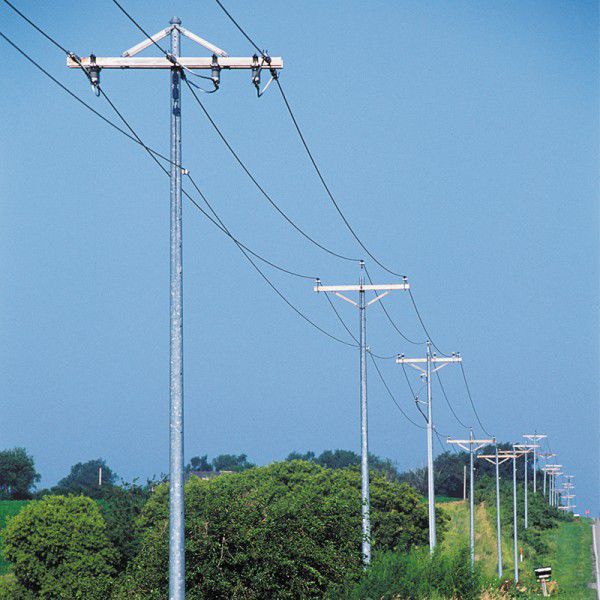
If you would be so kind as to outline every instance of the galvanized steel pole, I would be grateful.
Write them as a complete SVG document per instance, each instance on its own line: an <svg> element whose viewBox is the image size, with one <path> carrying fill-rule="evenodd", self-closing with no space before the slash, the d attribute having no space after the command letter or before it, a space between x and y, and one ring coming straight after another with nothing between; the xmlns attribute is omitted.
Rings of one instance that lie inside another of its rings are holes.
<svg viewBox="0 0 600 600"><path fill-rule="evenodd" d="M469 451L470 459L470 479L469 483L470 507L470 559L472 569L474 566L474 548L475 544L474 533L474 483L473 479L474 475L473 454L473 433L471 429L470 434L470 453Z"/></svg>
<svg viewBox="0 0 600 600"><path fill-rule="evenodd" d="M514 578L516 584L519 580L518 550L517 515L517 492L516 465L517 457L515 453L513 456L513 528L514 550Z"/></svg>
<svg viewBox="0 0 600 600"><path fill-rule="evenodd" d="M524 529L528 529L528 454L527 451L524 455Z"/></svg>
<svg viewBox="0 0 600 600"><path fill-rule="evenodd" d="M370 526L370 504L368 450L367 401L367 376L366 353L366 309L364 285L364 276L361 271L360 281L359 300L360 330L360 386L361 408L361 493L362 527L362 546L363 562L365 566L370 563L371 553Z"/></svg>
<svg viewBox="0 0 600 600"><path fill-rule="evenodd" d="M535 495L537 492L537 448L533 447L533 491ZM536 433L536 438L537 436L537 431ZM535 444L535 439L534 442Z"/></svg>
<svg viewBox="0 0 600 600"><path fill-rule="evenodd" d="M426 372L427 394L427 405L428 409L427 418L427 440L428 462L428 506L429 528L429 538L430 552L434 551L436 544L435 502L434 478L433 459L433 430L432 407L431 376L431 344L429 340L427 342L427 359Z"/></svg>
<svg viewBox="0 0 600 600"><path fill-rule="evenodd" d="M184 498L184 449L183 434L184 426L183 403L183 305L182 272L182 215L181 164L181 73L179 67L173 66L170 72L171 117L170 122L171 147L170 154L171 163L170 172L170 454L169 495L169 600L184 600L185 596ZM171 29L171 54L177 58L180 54L180 33L177 27ZM174 16L170 21L171 25L181 25L181 20Z"/></svg>
<svg viewBox="0 0 600 600"><path fill-rule="evenodd" d="M497 547L498 569L498 578L501 579L503 574L502 567L502 554L501 531L500 497L499 472L499 463L498 448L496 444L495 455L495 463L496 485L496 508L497 516L496 520L497 532Z"/></svg>

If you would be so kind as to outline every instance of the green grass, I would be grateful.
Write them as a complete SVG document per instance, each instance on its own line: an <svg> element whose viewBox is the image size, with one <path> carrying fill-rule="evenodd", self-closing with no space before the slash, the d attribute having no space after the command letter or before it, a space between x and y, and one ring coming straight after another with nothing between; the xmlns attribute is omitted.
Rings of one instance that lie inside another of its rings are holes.
<svg viewBox="0 0 600 600"><path fill-rule="evenodd" d="M550 550L544 555L538 557L537 561L544 564L536 564L533 568L540 566L552 566L553 578L558 582L559 590L559 596L575 600L596 599L596 591L587 586L593 579L592 550L592 535L590 522L584 521L573 521L571 522L561 522L557 528L545 531L543 534ZM527 573L527 580L531 581L532 577Z"/></svg>
<svg viewBox="0 0 600 600"><path fill-rule="evenodd" d="M520 540L519 545L523 547L524 560L519 566L521 584L526 591L520 598L538 598L539 584L535 579L534 568L551 565L553 574L552 578L558 582L559 597L577 600L591 600L596 598L595 591L588 588L588 583L593 580L592 561L592 535L590 523L585 521L561 521L556 528L546 530L542 532L542 538L549 550L540 556L532 547ZM496 577L497 561L495 518L495 508L479 504L476 508L476 524L475 557L484 575L492 580ZM444 504L443 510L450 518L447 531L442 542L442 548L449 549L468 543L469 537L469 502L455 501ZM503 562L504 578L511 579L513 574L513 553L512 540L503 530Z"/></svg>
<svg viewBox="0 0 600 600"><path fill-rule="evenodd" d="M19 512L30 501L24 500L0 500L0 544L2 541L3 533L6 526L7 518L13 516ZM11 565L5 560L2 552L0 552L0 575L4 575L10 571Z"/></svg>

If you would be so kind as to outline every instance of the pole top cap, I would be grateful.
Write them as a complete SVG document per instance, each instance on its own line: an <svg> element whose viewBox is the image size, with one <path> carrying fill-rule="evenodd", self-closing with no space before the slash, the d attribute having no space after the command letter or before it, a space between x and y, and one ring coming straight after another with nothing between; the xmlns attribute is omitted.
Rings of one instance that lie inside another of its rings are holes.
<svg viewBox="0 0 600 600"><path fill-rule="evenodd" d="M182 21L181 20L180 18L175 16L176 17L172 17L170 21L170 24L175 25L180 25Z"/></svg>

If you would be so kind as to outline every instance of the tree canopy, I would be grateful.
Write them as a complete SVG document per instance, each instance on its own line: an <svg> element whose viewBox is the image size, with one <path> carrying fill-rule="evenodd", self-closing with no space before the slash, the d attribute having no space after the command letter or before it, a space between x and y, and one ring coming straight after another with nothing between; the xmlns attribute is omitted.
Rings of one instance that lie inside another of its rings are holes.
<svg viewBox="0 0 600 600"><path fill-rule="evenodd" d="M5 499L25 499L30 498L35 485L40 479L40 475L36 472L33 457L27 454L25 448L18 448L0 451L0 498Z"/></svg>
<svg viewBox="0 0 600 600"><path fill-rule="evenodd" d="M59 481L56 487L52 489L52 493L65 494L71 493L78 494L83 494L95 498L101 497L102 493L102 487L109 487L114 485L117 481L118 477L106 463L104 459L99 458L82 463L78 463L72 466L69 474L64 478ZM99 485L99 469L102 468L102 486Z"/></svg>
<svg viewBox="0 0 600 600"><path fill-rule="evenodd" d="M361 574L360 473L355 469L327 469L304 460L278 463L208 480L191 479L186 485L186 574L189 600L204 598L320 598L329 586ZM381 474L371 473L372 537L374 550L402 550L427 542L427 506L411 487L391 482ZM119 585L118 598L153 600L166 597L168 573L168 486L160 486L146 505L139 522L141 529L141 548ZM443 516L440 516L440 529L443 534Z"/></svg>

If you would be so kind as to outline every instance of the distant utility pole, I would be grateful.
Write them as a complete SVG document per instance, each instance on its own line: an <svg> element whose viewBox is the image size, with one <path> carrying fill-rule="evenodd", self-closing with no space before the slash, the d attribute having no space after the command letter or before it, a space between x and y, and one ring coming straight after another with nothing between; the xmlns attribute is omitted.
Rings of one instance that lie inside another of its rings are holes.
<svg viewBox="0 0 600 600"><path fill-rule="evenodd" d="M535 453L535 449L540 446L537 444L516 444L512 446L524 452L524 529L528 529L528 453L532 452Z"/></svg>
<svg viewBox="0 0 600 600"><path fill-rule="evenodd" d="M518 567L519 563L518 546L517 506L517 482L516 475L517 469L516 462L519 457L523 455L523 453L513 448L513 450L502 450L498 452L502 457L511 458L513 462L513 542L514 564L514 577L515 583L519 583L519 572Z"/></svg>
<svg viewBox="0 0 600 600"><path fill-rule="evenodd" d="M543 476L543 494L546 498L547 492L546 487L547 471L545 467L543 467L542 470L544 475ZM545 463L547 463L548 458L556 457L556 453L546 452L548 453L538 453L538 456L544 458Z"/></svg>
<svg viewBox="0 0 600 600"><path fill-rule="evenodd" d="M368 454L368 418L367 405L366 320L366 309L371 305L381 299L392 291L399 290L409 290L410 287L405 278L402 284L366 285L364 279L364 264L361 260L361 273L358 285L332 285L323 286L318 279L314 288L315 292L330 292L359 309L359 324L360 334L359 338L360 356L360 391L361 423L361 495L362 529L362 545L363 565L369 565L371 557L370 497ZM354 301L340 292L358 292L358 302ZM382 292L377 295L371 300L367 302L365 296L366 291Z"/></svg>
<svg viewBox="0 0 600 600"><path fill-rule="evenodd" d="M555 507L556 505L556 496L555 492L556 484L556 478L558 474L563 474L559 472L563 465L555 464L547 464L545 468L549 478L548 488L549 486L548 502L550 506Z"/></svg>
<svg viewBox="0 0 600 600"><path fill-rule="evenodd" d="M473 466L474 460L474 453L486 445L496 443L496 439L474 439L472 430L470 430L469 440L465 440L447 439L447 443L452 444L456 444L465 450L469 452L470 460L469 501L470 499L470 554L471 566L474 567L474 546L475 542L474 523L474 470Z"/></svg>
<svg viewBox="0 0 600 600"><path fill-rule="evenodd" d="M540 447L536 445L533 454L533 492L537 494L537 457L538 453L537 448ZM538 441L547 437L547 434L538 434L537 432L533 434L524 434L523 437L529 440L533 444L537 444Z"/></svg>
<svg viewBox="0 0 600 600"><path fill-rule="evenodd" d="M102 484L102 466L99 466L98 477L98 486L100 487Z"/></svg>
<svg viewBox="0 0 600 600"><path fill-rule="evenodd" d="M403 355L399 355L395 363L405 365L406 364L415 369L421 373L421 377L425 380L427 388L427 436L428 470L428 504L429 526L429 540L430 550L432 553L436 545L435 499L434 482L433 455L433 429L431 375L451 363L457 363L463 361L458 353L454 353L449 357L439 357L431 352L431 342L427 339L426 346L426 358L407 358ZM438 366L432 368L433 364ZM423 363L425 367L420 366Z"/></svg>
<svg viewBox="0 0 600 600"><path fill-rule="evenodd" d="M497 444L496 443L495 454L491 455L487 455L479 454L478 458L486 460L495 465L496 489L496 507L497 517L496 521L497 535L497 556L498 562L497 566L498 578L501 579L503 574L502 559L501 526L501 514L500 491L500 486L499 465L510 459L510 456L503 456L501 460L499 460L499 453Z"/></svg>
<svg viewBox="0 0 600 600"><path fill-rule="evenodd" d="M264 68L273 73L284 67L282 59L273 57L259 63L258 57L229 57L226 52L182 27L180 18L172 17L169 26L124 52L121 57L90 57L78 59L71 54L67 59L67 66L71 68L84 68L96 93L100 93L99 79L101 69L162 69L170 71L170 261L170 434L169 507L170 523L169 546L169 600L183 600L185 596L184 500L184 481L183 434L184 424L183 401L183 324L182 235L181 98L181 79L185 76L184 71L201 70L210 70L214 88L218 89L221 69L235 69L252 70L252 83ZM180 57L180 35L183 35L211 52L211 57ZM159 57L136 56L141 51L155 44L170 35L170 51Z"/></svg>
<svg viewBox="0 0 600 600"><path fill-rule="evenodd" d="M466 465L463 465L463 500L466 500L467 494L467 472L466 474L467 469Z"/></svg>

